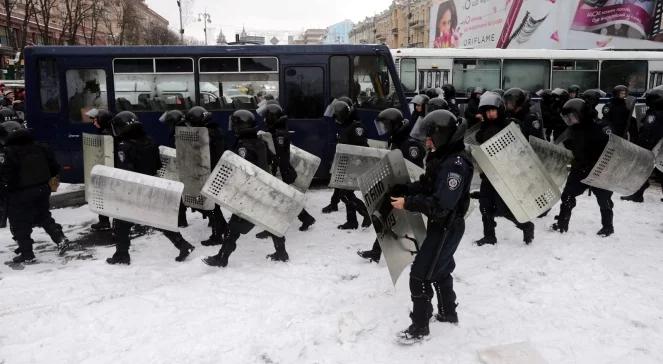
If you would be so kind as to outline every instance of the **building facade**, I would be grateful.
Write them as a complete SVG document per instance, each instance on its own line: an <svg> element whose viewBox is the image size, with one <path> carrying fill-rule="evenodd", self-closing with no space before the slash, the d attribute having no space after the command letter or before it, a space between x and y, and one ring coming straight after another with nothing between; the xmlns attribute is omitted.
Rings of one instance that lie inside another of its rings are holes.
<svg viewBox="0 0 663 364"><path fill-rule="evenodd" d="M349 34L353 28L354 24L351 20L345 20L335 24L327 28L326 35L323 41L324 44L346 44L350 43Z"/></svg>
<svg viewBox="0 0 663 364"><path fill-rule="evenodd" d="M368 17L364 20L356 24L350 32L350 42L356 44L369 44L374 43L385 44L392 48L417 47L423 47L427 46L429 39L429 23L428 19L430 14L431 0L395 0L388 9L373 17Z"/></svg>

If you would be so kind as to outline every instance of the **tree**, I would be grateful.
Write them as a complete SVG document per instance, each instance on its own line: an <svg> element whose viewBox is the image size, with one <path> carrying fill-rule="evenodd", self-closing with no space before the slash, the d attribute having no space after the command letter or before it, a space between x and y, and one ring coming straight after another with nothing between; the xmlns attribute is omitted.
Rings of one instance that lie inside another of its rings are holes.
<svg viewBox="0 0 663 364"><path fill-rule="evenodd" d="M165 26L154 24L149 24L144 30L145 38L143 42L146 45L176 45L181 44L180 41L179 35L175 32L169 29Z"/></svg>
<svg viewBox="0 0 663 364"><path fill-rule="evenodd" d="M2 0L3 4L3 10L5 11L6 23L5 30L6 28L6 33L8 41L8 46L16 48L17 46L14 37L12 26L11 27L12 21L12 15L15 8L19 0Z"/></svg>
<svg viewBox="0 0 663 364"><path fill-rule="evenodd" d="M56 6L59 0L34 0L34 11L35 23L45 45L53 44L53 40L51 36L50 31L53 21L53 17L55 12Z"/></svg>

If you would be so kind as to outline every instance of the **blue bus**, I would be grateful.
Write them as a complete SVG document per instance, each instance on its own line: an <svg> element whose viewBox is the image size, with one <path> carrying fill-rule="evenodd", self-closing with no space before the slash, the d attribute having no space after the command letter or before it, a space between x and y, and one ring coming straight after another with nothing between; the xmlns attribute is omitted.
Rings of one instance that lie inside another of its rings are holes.
<svg viewBox="0 0 663 364"><path fill-rule="evenodd" d="M356 102L358 114L367 129L369 138L378 139L373 121L378 113L385 108L395 107L410 115L389 49L385 46L372 45L266 46L245 45L241 46L143 46L121 47L51 46L30 47L25 50L26 120L38 140L48 143L55 150L57 159L63 165L62 182L81 183L83 179L82 133L95 131L85 113L92 108L105 108L115 112L129 110L137 114L151 137L158 143L168 145L169 139L167 128L157 120L165 111L175 109L185 110L198 104L212 112L214 120L226 131L229 117L235 109L256 110L260 101L271 95L281 104L289 117L294 144L320 157L323 161L316 177L327 178L336 145L336 126L332 119L324 116L326 108L335 97L349 96Z"/></svg>

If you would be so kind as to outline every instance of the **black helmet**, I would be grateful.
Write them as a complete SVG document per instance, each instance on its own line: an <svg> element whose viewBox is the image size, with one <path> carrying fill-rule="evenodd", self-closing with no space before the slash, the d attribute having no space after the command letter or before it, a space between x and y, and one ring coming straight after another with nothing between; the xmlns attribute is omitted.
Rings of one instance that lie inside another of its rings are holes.
<svg viewBox="0 0 663 364"><path fill-rule="evenodd" d="M538 91L537 90L536 94L539 98L540 97L542 102L547 103L551 101L552 101L553 96L552 91L551 89L542 89Z"/></svg>
<svg viewBox="0 0 663 364"><path fill-rule="evenodd" d="M136 124L141 124L138 118L133 112L127 111L122 111L116 115L112 118L110 123L112 135L116 137L125 134L129 130L129 126Z"/></svg>
<svg viewBox="0 0 663 364"><path fill-rule="evenodd" d="M336 123L340 125L344 125L351 122L352 109L350 105L343 101L337 100L332 104L333 113Z"/></svg>
<svg viewBox="0 0 663 364"><path fill-rule="evenodd" d="M437 89L433 88L427 88L421 91L420 94L427 96L429 99L438 98L440 94L439 93Z"/></svg>
<svg viewBox="0 0 663 364"><path fill-rule="evenodd" d="M574 98L566 102L563 106L561 111L561 115L565 123L569 126L577 125L581 123L585 114L587 106L586 102L583 100L578 98Z"/></svg>
<svg viewBox="0 0 663 364"><path fill-rule="evenodd" d="M475 87L470 90L471 96L477 95L478 96L479 96L483 95L486 91L483 87Z"/></svg>
<svg viewBox="0 0 663 364"><path fill-rule="evenodd" d="M426 106L426 112L427 114L433 111L440 110L449 110L449 106L447 101L443 99L438 97L438 98L431 99Z"/></svg>
<svg viewBox="0 0 663 364"><path fill-rule="evenodd" d="M574 85L570 85L567 90L571 98L575 98L579 97L581 91L581 87L579 85L573 84Z"/></svg>
<svg viewBox="0 0 663 364"><path fill-rule="evenodd" d="M254 114L247 110L237 110L231 115L230 120L229 128L237 137L243 132L256 129L256 122Z"/></svg>
<svg viewBox="0 0 663 364"><path fill-rule="evenodd" d="M528 100L528 96L526 92L519 88L511 88L504 93L503 98L504 103L506 111L512 112L516 112L520 109L524 107Z"/></svg>
<svg viewBox="0 0 663 364"><path fill-rule="evenodd" d="M505 109L504 103L501 97L497 94L493 92L489 91L482 94L480 98L479 105L479 111L483 116L485 121L487 119L486 114L487 110L492 109L497 109L500 118L504 115Z"/></svg>
<svg viewBox="0 0 663 364"><path fill-rule="evenodd" d="M18 122L20 119L18 115L13 109L7 108L4 108L0 109L0 122L6 122L11 121Z"/></svg>
<svg viewBox="0 0 663 364"><path fill-rule="evenodd" d="M629 90L627 86L622 85L618 85L613 88L612 97L614 98L618 98L625 99L629 94ZM622 98L621 93L622 92L624 92L624 96Z"/></svg>
<svg viewBox="0 0 663 364"><path fill-rule="evenodd" d="M602 98L606 97L606 93L599 89L588 89L582 93L579 97L585 101L588 107L595 108L600 102Z"/></svg>
<svg viewBox="0 0 663 364"><path fill-rule="evenodd" d="M569 92L566 90L562 88L555 88L552 92L553 98L557 100L562 100L567 99L564 101L568 100L569 96Z"/></svg>
<svg viewBox="0 0 663 364"><path fill-rule="evenodd" d="M389 108L380 112L377 117L375 121L375 125L379 135L382 136L388 134L392 135L401 128L404 124L405 120L403 115L401 111L397 109L393 108Z"/></svg>
<svg viewBox="0 0 663 364"><path fill-rule="evenodd" d="M346 96L341 96L336 99L338 101L342 101L346 103L351 107L352 107L354 103L353 104L353 100Z"/></svg>
<svg viewBox="0 0 663 364"><path fill-rule="evenodd" d="M212 114L204 108L200 106L194 106L187 112L185 118L186 122L195 127L203 127L211 120Z"/></svg>
<svg viewBox="0 0 663 364"><path fill-rule="evenodd" d="M162 123L166 125L172 131L177 126L185 119L185 115L179 110L171 110L163 113L159 120Z"/></svg>
<svg viewBox="0 0 663 364"><path fill-rule="evenodd" d="M414 96L413 98L410 102L418 106L424 106L428 103L430 99L427 95L421 94Z"/></svg>
<svg viewBox="0 0 663 364"><path fill-rule="evenodd" d="M417 123L412 129L411 136L416 139L422 140L426 137L430 137L436 149L441 149L450 144L463 140L467 124L457 119L450 111L444 110L436 110L429 114Z"/></svg>
<svg viewBox="0 0 663 364"><path fill-rule="evenodd" d="M286 117L285 119L285 114L280 106L280 105L269 104L266 105L262 116L264 117L265 123L268 129L275 129L281 127L285 127Z"/></svg>
<svg viewBox="0 0 663 364"><path fill-rule="evenodd" d="M111 122L112 118L113 120L114 114L108 110L102 109L98 111L97 117L96 115L97 123L101 129L106 129L110 128Z"/></svg>
<svg viewBox="0 0 663 364"><path fill-rule="evenodd" d="M492 92L497 94L501 96L504 96L505 92L503 89L497 88L495 89L493 89Z"/></svg>
<svg viewBox="0 0 663 364"><path fill-rule="evenodd" d="M456 96L456 92L455 87L451 84L446 84L442 86L442 87L444 98L447 100L454 99Z"/></svg>
<svg viewBox="0 0 663 364"><path fill-rule="evenodd" d="M651 89L646 92L644 96L646 105L651 108L658 110L663 109L663 86L658 86Z"/></svg>
<svg viewBox="0 0 663 364"><path fill-rule="evenodd" d="M25 130L22 124L17 121L13 120L9 120L7 121L3 121L0 125L0 144L5 144L10 136L14 134L18 131Z"/></svg>

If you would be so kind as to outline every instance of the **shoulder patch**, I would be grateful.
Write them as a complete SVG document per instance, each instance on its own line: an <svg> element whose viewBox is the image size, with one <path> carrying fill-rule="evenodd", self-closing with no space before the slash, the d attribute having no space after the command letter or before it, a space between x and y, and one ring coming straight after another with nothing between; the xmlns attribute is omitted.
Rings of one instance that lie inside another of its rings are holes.
<svg viewBox="0 0 663 364"><path fill-rule="evenodd" d="M458 166L462 166L464 163L463 164L463 159L459 156L457 156L455 161L454 164Z"/></svg>
<svg viewBox="0 0 663 364"><path fill-rule="evenodd" d="M411 146L413 147L410 147L408 152L410 157L413 158L418 158L420 153L419 150L420 149L415 146Z"/></svg>
<svg viewBox="0 0 663 364"><path fill-rule="evenodd" d="M610 107L608 106L604 106L602 110L603 115L604 114L608 114L610 111Z"/></svg>
<svg viewBox="0 0 663 364"><path fill-rule="evenodd" d="M118 150L118 158L120 161L120 162L124 163L126 159L126 155L124 151L120 150L119 152Z"/></svg>
<svg viewBox="0 0 663 364"><path fill-rule="evenodd" d="M647 115L646 122L649 124L653 124L656 120L656 116L654 115L649 115L648 117Z"/></svg>
<svg viewBox="0 0 663 364"><path fill-rule="evenodd" d="M357 127L356 129L355 127L355 132L357 136L363 136L364 132L364 129L361 127Z"/></svg>
<svg viewBox="0 0 663 364"><path fill-rule="evenodd" d="M541 124L540 124L539 120L534 120L532 123L533 128L538 130L539 129L541 128Z"/></svg>
<svg viewBox="0 0 663 364"><path fill-rule="evenodd" d="M462 180L462 176L456 173L449 173L447 177L447 182L449 190L454 191L460 187Z"/></svg>
<svg viewBox="0 0 663 364"><path fill-rule="evenodd" d="M281 136L280 136L278 137L277 138L277 143L282 146L285 144L285 137Z"/></svg>
<svg viewBox="0 0 663 364"><path fill-rule="evenodd" d="M4 164L5 162L5 154L4 152L0 152L0 164Z"/></svg>
<svg viewBox="0 0 663 364"><path fill-rule="evenodd" d="M242 147L238 148L238 153L242 158L246 158L247 153L247 149L245 147Z"/></svg>
<svg viewBox="0 0 663 364"><path fill-rule="evenodd" d="M611 129L609 126L605 126L604 128L603 126L603 131L606 135L610 135L612 134L612 130Z"/></svg>

